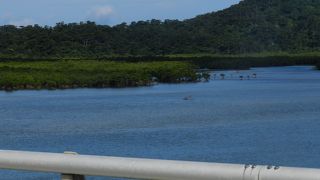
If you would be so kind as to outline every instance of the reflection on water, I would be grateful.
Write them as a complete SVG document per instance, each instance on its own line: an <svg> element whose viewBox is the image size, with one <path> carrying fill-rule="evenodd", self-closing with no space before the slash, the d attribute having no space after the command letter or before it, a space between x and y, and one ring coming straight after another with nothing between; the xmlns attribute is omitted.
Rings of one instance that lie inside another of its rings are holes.
<svg viewBox="0 0 320 180"><path fill-rule="evenodd" d="M248 163L311 167L319 167L320 153L320 72L308 66L294 67L258 68L247 71L228 71L214 72L216 79L206 83L169 85L163 84L151 87L116 89L86 89L47 91L19 91L10 93L0 92L0 149L26 150L37 151L62 152L67 150L85 154L172 159L230 163ZM43 179L58 178L55 175L0 171L0 175L5 179ZM193 97L186 101L184 97ZM223 73L225 78L220 78Z"/></svg>

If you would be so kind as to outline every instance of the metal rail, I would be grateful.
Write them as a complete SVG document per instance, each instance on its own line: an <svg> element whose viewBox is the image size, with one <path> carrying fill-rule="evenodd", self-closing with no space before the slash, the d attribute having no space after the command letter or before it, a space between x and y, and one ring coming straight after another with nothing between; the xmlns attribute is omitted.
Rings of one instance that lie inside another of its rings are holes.
<svg viewBox="0 0 320 180"><path fill-rule="evenodd" d="M0 151L0 169L23 170L40 172L57 173L62 174L62 179L71 180L84 179L84 175L130 178L141 179L166 180L320 180L320 169L295 168L283 167L244 165L226 164L178 161L126 158L100 156L78 155L74 153L59 154L55 153L26 152L18 151Z"/></svg>

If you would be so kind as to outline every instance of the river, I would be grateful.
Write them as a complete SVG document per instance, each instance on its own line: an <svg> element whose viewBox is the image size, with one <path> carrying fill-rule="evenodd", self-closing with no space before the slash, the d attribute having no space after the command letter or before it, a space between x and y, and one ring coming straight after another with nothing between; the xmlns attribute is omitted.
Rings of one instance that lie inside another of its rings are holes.
<svg viewBox="0 0 320 180"><path fill-rule="evenodd" d="M10 92L0 92L0 149L54 152L75 151L82 154L169 159L229 163L247 163L320 168L320 72L309 66L294 66L290 67L255 68L244 71L226 71L216 72L216 79L206 83L172 84L161 84L149 87L114 89L79 89L50 91L46 90L36 91L30 90ZM18 179L56 179L58 175L52 174L4 171L0 171L1 179L13 180ZM225 79L221 80L221 73L225 74ZM240 76L244 76L244 80L240 80ZM88 179L100 179L94 177Z"/></svg>

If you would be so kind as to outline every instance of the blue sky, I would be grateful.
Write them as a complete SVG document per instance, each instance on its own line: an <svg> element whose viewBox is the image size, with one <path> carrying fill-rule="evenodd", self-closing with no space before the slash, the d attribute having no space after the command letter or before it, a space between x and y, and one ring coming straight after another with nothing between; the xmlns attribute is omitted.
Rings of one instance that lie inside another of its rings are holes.
<svg viewBox="0 0 320 180"><path fill-rule="evenodd" d="M53 25L57 22L63 21L67 23L72 22L77 22L90 20L95 21L100 24L106 24L111 25L118 24L122 22L128 22L140 20L157 19L185 19L193 17L196 15L218 10L223 9L239 2L241 0L0 0L0 25L6 24L21 25L37 24L44 25Z"/></svg>

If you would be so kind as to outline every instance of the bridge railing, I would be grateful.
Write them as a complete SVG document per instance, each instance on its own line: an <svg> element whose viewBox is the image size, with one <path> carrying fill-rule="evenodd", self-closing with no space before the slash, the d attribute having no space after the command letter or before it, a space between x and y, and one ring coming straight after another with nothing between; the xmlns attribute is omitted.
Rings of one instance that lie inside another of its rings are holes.
<svg viewBox="0 0 320 180"><path fill-rule="evenodd" d="M11 151L0 151L0 169L18 170L22 170L40 172L57 173L62 174L61 179L66 180L80 180L85 178L85 176L99 176L157 180L320 180L320 169L296 168L266 166L244 165L211 163L197 162L162 160L145 159L131 158L111 157L101 156L79 155L75 153L66 152L65 154L33 152Z"/></svg>

